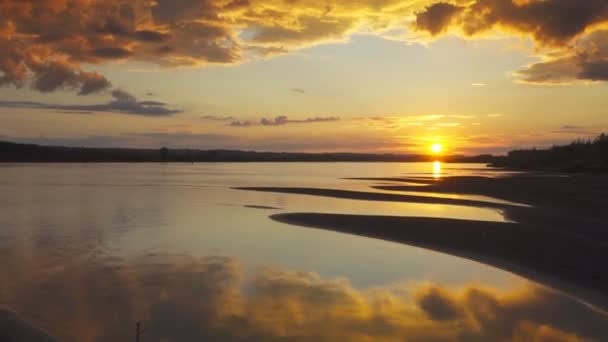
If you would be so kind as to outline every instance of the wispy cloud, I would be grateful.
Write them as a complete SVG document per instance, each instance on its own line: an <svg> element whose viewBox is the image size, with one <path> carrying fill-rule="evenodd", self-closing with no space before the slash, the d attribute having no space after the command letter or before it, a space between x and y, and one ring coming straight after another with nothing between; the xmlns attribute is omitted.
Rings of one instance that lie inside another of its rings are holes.
<svg viewBox="0 0 608 342"><path fill-rule="evenodd" d="M297 93L302 94L306 94L309 92L305 89L301 88L292 88L291 91Z"/></svg>
<svg viewBox="0 0 608 342"><path fill-rule="evenodd" d="M340 121L340 117L315 117L304 119L290 119L286 116L278 116L272 119L263 118L258 121L244 120L235 120L230 123L229 126L238 127L265 126L281 126L289 124L299 124L314 123L333 122Z"/></svg>
<svg viewBox="0 0 608 342"><path fill-rule="evenodd" d="M201 119L212 121L234 121L236 117L230 116L211 115L204 115L206 116L202 116Z"/></svg>
<svg viewBox="0 0 608 342"><path fill-rule="evenodd" d="M31 109L54 110L63 113L83 114L104 113L116 113L152 117L162 117L174 115L183 111L169 108L167 104L163 102L153 101L138 101L136 97L122 90L117 89L111 92L113 100L104 104L81 105L48 103L25 101L0 101L0 107L11 108L24 108Z"/></svg>
<svg viewBox="0 0 608 342"><path fill-rule="evenodd" d="M583 135L590 136L594 136L600 133L600 130L593 129L592 127L583 126L579 125L564 125L560 127L559 128L559 129L552 131L552 133L563 134L571 134L580 136Z"/></svg>

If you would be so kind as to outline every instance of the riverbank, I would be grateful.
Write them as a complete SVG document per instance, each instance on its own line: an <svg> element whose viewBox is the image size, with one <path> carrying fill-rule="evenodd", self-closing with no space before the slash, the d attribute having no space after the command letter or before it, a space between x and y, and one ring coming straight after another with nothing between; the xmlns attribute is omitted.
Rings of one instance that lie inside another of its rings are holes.
<svg viewBox="0 0 608 342"><path fill-rule="evenodd" d="M608 212L604 209L608 196L608 177L590 176L521 175L501 178L471 177L454 177L437 180L426 178L390 178L392 185L385 185L387 178L368 178L364 180L384 183L371 187L385 192L357 192L340 190L305 188L244 188L249 190L311 195L364 200L391 201L494 207L501 209L509 223L429 218L359 215L321 214L315 213L290 213L271 216L275 220L291 224L330 230L382 239L421 247L467 258L501 268L576 295L580 299L603 309L608 308L608 268L603 262L608 256ZM528 205L522 206L439 197L424 197L423 192L446 194L480 195ZM419 191L420 196L410 194Z"/></svg>

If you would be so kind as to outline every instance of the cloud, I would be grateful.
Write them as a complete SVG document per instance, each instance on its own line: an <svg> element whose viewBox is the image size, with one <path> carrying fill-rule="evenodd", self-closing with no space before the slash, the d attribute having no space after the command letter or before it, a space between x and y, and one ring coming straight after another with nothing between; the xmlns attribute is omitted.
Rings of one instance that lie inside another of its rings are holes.
<svg viewBox="0 0 608 342"><path fill-rule="evenodd" d="M68 105L23 101L0 101L0 107L13 108L43 109L50 110L54 110L65 113L84 114L88 114L96 112L102 112L117 113L153 117L161 117L174 115L183 112L179 110L168 108L166 103L155 101L139 101L132 95L120 89L116 89L111 92L113 100L105 104L81 105Z"/></svg>
<svg viewBox="0 0 608 342"><path fill-rule="evenodd" d="M232 116L225 116L211 115L207 115L202 117L201 118L205 120L216 121L233 121L236 119Z"/></svg>
<svg viewBox="0 0 608 342"><path fill-rule="evenodd" d="M602 130L595 130L591 127L576 125L564 125L555 130L549 133L562 134L570 134L578 136L580 139L581 135L588 136L596 136L600 134Z"/></svg>
<svg viewBox="0 0 608 342"><path fill-rule="evenodd" d="M323 0L297 1L255 0L70 0L55 0L43 1L0 1L0 85L21 87L31 84L44 73L41 69L61 67L69 71L63 73L72 75L64 80L56 80L51 87L32 87L40 91L71 90L76 89L83 95L102 89L101 84L80 91L90 71L82 70L81 64L93 69L98 64L119 60L153 63L166 67L197 66L212 64L236 64L251 58L276 56L319 44L347 40L351 34L358 32L383 32L390 28L402 28L404 22L414 11L422 8L429 0L406 1L400 0L327 1ZM106 89L110 82L105 79Z"/></svg>
<svg viewBox="0 0 608 342"><path fill-rule="evenodd" d="M350 33L365 29L381 30L404 20L419 4L403 3L399 0L389 0L352 2L343 0L329 4L325 1L227 0L103 0L57 0L41 1L0 1L0 85L22 87L29 84L33 89L41 91L69 90L76 89L82 96L109 87L110 82L98 74L82 70L81 65L86 64L93 68L97 65L118 59L152 63L167 67L241 63L245 58L274 56L320 43L347 39ZM94 77L95 85L90 83Z"/></svg>
<svg viewBox="0 0 608 342"><path fill-rule="evenodd" d="M234 127L248 127L257 125L257 123L247 120L235 120L231 122L227 125Z"/></svg>
<svg viewBox="0 0 608 342"><path fill-rule="evenodd" d="M429 115L420 115L398 116L374 117L364 118L362 119L370 121L367 124L368 126L379 129L386 129L396 131L404 128L413 127L419 127L429 125L438 120L445 118L447 116L440 114L433 114Z"/></svg>
<svg viewBox="0 0 608 342"><path fill-rule="evenodd" d="M555 84L568 83L574 81L608 81L608 30L599 30L582 37L571 43L568 49L549 57L542 61L534 64L523 70L518 73L525 81L531 83L551 83Z"/></svg>
<svg viewBox="0 0 608 342"><path fill-rule="evenodd" d="M296 1L258 0L105 0L57 0L41 1L0 1L0 86L30 87L41 92L69 90L85 95L111 88L111 82L96 72L82 69L82 64L94 69L97 65L118 60L152 63L165 67L198 66L213 64L236 64L248 59L272 57L323 43L347 40L355 32L381 33L403 26L414 15L413 28L435 36L447 32L458 32L467 36L475 36L495 29L532 36L539 46L562 49L560 56L550 56L520 72L522 79L530 83L552 83L576 80L605 81L608 75L607 53L597 51L590 46L569 48L575 40L587 37L608 21L608 4L603 0L475 0L471 1L393 0L334 1L330 3L323 0ZM606 41L596 37L593 42L603 50L608 45Z"/></svg>
<svg viewBox="0 0 608 342"><path fill-rule="evenodd" d="M423 11L416 15L415 29L427 31L433 35L435 35L447 31L448 28L455 16L464 10L464 7L454 5L449 3L439 2L428 7Z"/></svg>
<svg viewBox="0 0 608 342"><path fill-rule="evenodd" d="M185 0L175 2L167 0L151 1L144 0L128 1L119 0L97 1L78 0L68 1L53 0L49 1L4 1L0 3L0 85L11 85L21 87L29 83L33 89L46 92L62 89L78 89L81 96L110 87L109 82L99 74L83 71L80 67L81 63L97 64L116 59L130 59L170 66L181 65L198 65L208 63L234 63L240 59L239 45L236 39L236 27L232 28L225 19L220 18L218 1L206 0L199 1Z"/></svg>
<svg viewBox="0 0 608 342"><path fill-rule="evenodd" d="M291 91L297 93L302 94L306 94L308 93L306 89L300 88L292 88Z"/></svg>
<svg viewBox="0 0 608 342"><path fill-rule="evenodd" d="M326 122L333 122L340 121L340 117L317 117L309 118L301 120L295 119L290 119L286 116L278 116L272 119L263 118L258 121L242 120L235 120L230 123L229 126L238 127L265 126L281 126L289 124L321 123Z"/></svg>
<svg viewBox="0 0 608 342"><path fill-rule="evenodd" d="M131 55L133 53L127 49L118 47L106 47L104 48L98 48L91 51L92 55L102 58L109 59L125 58Z"/></svg>
<svg viewBox="0 0 608 342"><path fill-rule="evenodd" d="M440 2L431 5L416 14L416 20L413 26L417 31L424 31L435 37L448 31L471 37L495 30L499 30L532 37L540 49L549 49L551 53L544 53L542 61L533 64L517 73L523 82L535 84L567 83L575 81L608 81L608 33L600 28L608 22L608 2L601 0L589 0L585 1L569 0L476 0L462 5Z"/></svg>
<svg viewBox="0 0 608 342"><path fill-rule="evenodd" d="M453 25L465 34L471 36L496 28L503 28L531 35L537 41L544 44L562 46L594 25L608 20L608 3L603 0L588 0L583 2L575 0L528 0L524 1L502 0L476 0L463 7L441 2L433 4L417 14L416 28L435 35L445 31ZM422 24L418 21L422 20Z"/></svg>
<svg viewBox="0 0 608 342"><path fill-rule="evenodd" d="M561 126L560 129L565 130L577 130L584 129L586 128L582 126L568 125L563 125L565 126Z"/></svg>

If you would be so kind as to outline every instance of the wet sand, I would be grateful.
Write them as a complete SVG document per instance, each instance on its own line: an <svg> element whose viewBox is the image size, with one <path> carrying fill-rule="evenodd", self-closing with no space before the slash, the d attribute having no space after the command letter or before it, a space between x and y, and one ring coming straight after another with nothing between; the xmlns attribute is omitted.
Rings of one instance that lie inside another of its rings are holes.
<svg viewBox="0 0 608 342"><path fill-rule="evenodd" d="M608 187L608 176L574 176L568 177L527 175L501 178L471 177L454 177L437 180L416 178L367 178L368 181L392 181L395 185L372 186L378 189L394 191L398 193L363 192L312 188L241 188L247 190L313 195L363 200L465 205L498 208L502 209L506 218L515 223L507 223L431 218L305 213L289 213L270 216L275 220L295 225L324 229L392 241L439 251L477 261L504 269L571 294L579 299L604 310L608 309ZM461 199L441 198L399 194L398 191L482 195L507 201L527 204L531 207ZM399 183L419 183L423 185L403 185Z"/></svg>
<svg viewBox="0 0 608 342"><path fill-rule="evenodd" d="M373 201L400 202L455 205L464 205L480 207L504 209L512 206L500 203L465 199L460 199L441 197L435 197L420 195L397 194L374 192L369 192L345 190L314 188L297 188L293 187L289 188L273 187L241 187L234 189L264 192L272 192L307 195L326 197L349 199Z"/></svg>

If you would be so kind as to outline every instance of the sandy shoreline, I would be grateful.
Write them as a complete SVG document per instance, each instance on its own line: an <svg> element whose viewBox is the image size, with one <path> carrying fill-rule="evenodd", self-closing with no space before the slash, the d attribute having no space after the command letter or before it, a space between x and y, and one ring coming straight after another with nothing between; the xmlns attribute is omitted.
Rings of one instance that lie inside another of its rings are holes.
<svg viewBox="0 0 608 342"><path fill-rule="evenodd" d="M308 195L347 199L374 201L399 202L424 203L431 204L460 205L489 208L504 209L511 207L511 205L494 202L465 199L459 199L442 197L420 196L415 195L399 194L342 190L315 188L298 188L292 187L288 188L274 187L238 187L233 189L263 192L273 192Z"/></svg>
<svg viewBox="0 0 608 342"><path fill-rule="evenodd" d="M587 240L573 239L568 237L550 236L550 232L542 228L509 223L429 218L303 213L272 214L271 219L288 224L334 231L380 239L419 247L469 259L503 269L541 283L572 296L604 312L608 312L608 294L606 290L605 272L593 264L606 256L603 246L591 243ZM580 251L585 251L585 255L580 255Z"/></svg>
<svg viewBox="0 0 608 342"><path fill-rule="evenodd" d="M376 201L391 201L459 205L498 208L503 209L505 217L516 223L508 223L432 218L361 215L320 214L316 213L288 213L270 216L275 220L290 224L342 232L417 246L470 259L504 269L570 294L591 305L608 311L608 267L603 260L608 260L608 211L605 207L608 199L608 177L599 176L547 177L528 175L500 178L470 177L455 177L438 180L411 178L368 178L369 181L393 181L395 185L371 186L379 189L396 191L470 194L487 196L507 201L527 204L531 207L512 206L504 204L471 200L398 194L310 188L240 188L244 190L273 192ZM425 185L402 185L411 182Z"/></svg>

